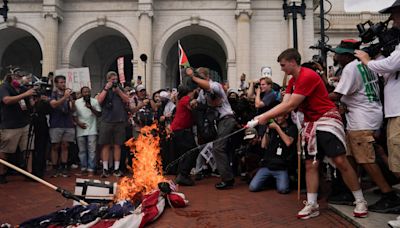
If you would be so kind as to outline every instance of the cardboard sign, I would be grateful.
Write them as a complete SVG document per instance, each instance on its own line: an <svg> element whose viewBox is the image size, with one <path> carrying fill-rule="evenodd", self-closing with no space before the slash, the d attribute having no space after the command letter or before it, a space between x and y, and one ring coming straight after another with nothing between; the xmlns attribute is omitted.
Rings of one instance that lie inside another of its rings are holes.
<svg viewBox="0 0 400 228"><path fill-rule="evenodd" d="M66 78L66 87L71 89L75 92L78 92L83 86L87 86L91 89L91 85L89 69L90 68L86 67L84 68L75 68L67 69L69 68L61 69L57 69L55 72L55 76L58 75L64 75Z"/></svg>

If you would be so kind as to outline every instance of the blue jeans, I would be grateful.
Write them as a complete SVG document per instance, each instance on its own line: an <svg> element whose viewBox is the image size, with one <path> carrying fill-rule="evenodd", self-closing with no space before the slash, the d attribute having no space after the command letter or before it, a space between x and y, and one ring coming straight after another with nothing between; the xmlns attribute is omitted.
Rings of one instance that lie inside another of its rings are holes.
<svg viewBox="0 0 400 228"><path fill-rule="evenodd" d="M97 139L97 135L89 135L87 136L83 136L77 137L77 141L79 149L79 157L81 165L81 170L95 171L96 165L96 151Z"/></svg>
<svg viewBox="0 0 400 228"><path fill-rule="evenodd" d="M260 191L264 189L265 181L266 183L267 178L271 176L275 178L276 179L276 183L277 189L279 193L285 194L289 192L289 182L288 171L286 170L277 170L275 171L271 170L266 167L261 167L257 172L253 179L252 180L249 186L249 190L253 192Z"/></svg>

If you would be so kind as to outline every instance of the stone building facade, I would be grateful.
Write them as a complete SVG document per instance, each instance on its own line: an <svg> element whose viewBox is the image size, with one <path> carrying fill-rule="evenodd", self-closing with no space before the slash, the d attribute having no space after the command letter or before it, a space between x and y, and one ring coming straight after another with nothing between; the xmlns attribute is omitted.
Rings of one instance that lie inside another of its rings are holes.
<svg viewBox="0 0 400 228"><path fill-rule="evenodd" d="M89 67L93 90L98 91L104 84L104 77L107 71L116 69L116 59L121 56L125 56L125 73L129 80L141 75L149 91L167 87L175 87L179 83L177 42L180 40L192 66L206 65L216 71L224 80L228 80L232 87L237 87L241 73L248 75L248 80L260 77L261 66L270 66L273 70L273 79L279 83L283 76L275 59L281 51L293 45L292 26L291 15L287 20L283 17L282 0L117 0L113 1L97 0L84 1L72 0L14 0L9 3L9 17L7 22L0 22L0 48L1 78L5 73L7 65L16 65L36 75L45 75L49 72L62 68ZM347 14L343 12L343 0L335 0L335 7L329 16L332 26L328 33L333 44L338 42L342 37L356 35L355 25L368 17L381 17L374 14ZM306 16L304 20L298 17L298 36L299 50L303 55L304 60L310 59L317 51L307 48L315 43L319 24L313 13L318 1L306 0ZM139 57L144 53L148 59L145 63ZM300 0L289 0L288 4L294 2L299 4Z"/></svg>

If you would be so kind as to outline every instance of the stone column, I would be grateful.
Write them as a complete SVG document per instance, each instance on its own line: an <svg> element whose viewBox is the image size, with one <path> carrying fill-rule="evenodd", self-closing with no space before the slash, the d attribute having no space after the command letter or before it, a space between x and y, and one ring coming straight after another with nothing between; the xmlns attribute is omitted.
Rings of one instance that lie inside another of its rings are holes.
<svg viewBox="0 0 400 228"><path fill-rule="evenodd" d="M239 79L241 74L244 73L247 75L251 75L250 60L250 47L251 49L250 41L251 43L250 36L250 21L252 13L251 8L251 4L250 0L237 0L237 9L235 14L237 23L236 38L236 43L237 41L236 48L237 48L236 53L236 76L235 81L230 81L231 85L236 85Z"/></svg>
<svg viewBox="0 0 400 228"><path fill-rule="evenodd" d="M42 75L46 75L50 72L52 72L57 69L59 48L62 45L58 45L59 22L61 22L63 18L62 15L62 6L63 0L43 0L43 14L44 20L43 29L44 41L42 67Z"/></svg>
<svg viewBox="0 0 400 228"><path fill-rule="evenodd" d="M60 18L57 13L46 12L44 15L44 32L43 30L44 38L43 58L42 65L42 75L46 76L49 72L53 72L57 69L58 55L59 51L58 38L58 26Z"/></svg>
<svg viewBox="0 0 400 228"><path fill-rule="evenodd" d="M152 28L153 6L153 0L139 0L138 12L139 22L139 45L138 49L139 53L134 53L135 58L138 62L138 75L142 75L142 80L146 87L147 91L151 92L153 87L152 68L153 55L152 44ZM147 57L147 61L146 63L141 60L140 57L144 53ZM146 72L144 71L146 67Z"/></svg>

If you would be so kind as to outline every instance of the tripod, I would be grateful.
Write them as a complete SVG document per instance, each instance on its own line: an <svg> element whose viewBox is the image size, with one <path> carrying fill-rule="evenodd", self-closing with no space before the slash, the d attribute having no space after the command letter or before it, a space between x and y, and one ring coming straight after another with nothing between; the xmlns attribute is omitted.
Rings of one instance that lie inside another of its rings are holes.
<svg viewBox="0 0 400 228"><path fill-rule="evenodd" d="M25 150L21 151L23 155L23 162L22 167L23 167L30 172L32 172L32 159L33 153L34 147L33 149L34 135L34 127L32 122L33 120L34 115L38 115L36 113L32 113L31 116L31 120L29 124L27 139L27 142ZM31 162L29 162L29 159L31 159Z"/></svg>

